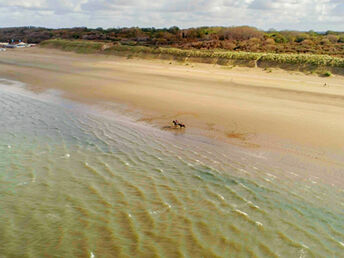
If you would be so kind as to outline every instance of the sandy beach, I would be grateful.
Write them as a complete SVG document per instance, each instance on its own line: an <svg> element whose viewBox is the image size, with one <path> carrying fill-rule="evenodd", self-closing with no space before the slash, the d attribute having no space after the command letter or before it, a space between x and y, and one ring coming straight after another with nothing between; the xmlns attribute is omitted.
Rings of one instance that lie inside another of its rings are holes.
<svg viewBox="0 0 344 258"><path fill-rule="evenodd" d="M325 78L291 71L274 70L270 72L253 68L230 68L206 64L178 63L173 61L129 59L122 57L99 55L83 55L49 49L34 48L12 50L0 54L0 77L25 82L32 90L43 91L51 88L61 90L65 97L87 103L112 102L126 104L126 112L133 113L139 110L141 115L138 120L147 122L162 129L168 130L172 119L178 119L187 125L186 133L201 134L251 148L260 147L291 150L291 146L301 146L315 152L318 159L322 154L342 152L344 141L344 122L343 118L344 104L344 78L339 76Z"/></svg>

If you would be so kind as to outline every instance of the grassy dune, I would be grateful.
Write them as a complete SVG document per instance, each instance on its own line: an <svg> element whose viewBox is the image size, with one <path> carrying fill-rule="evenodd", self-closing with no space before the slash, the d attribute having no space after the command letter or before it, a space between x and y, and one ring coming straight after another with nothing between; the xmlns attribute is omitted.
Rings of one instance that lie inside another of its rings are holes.
<svg viewBox="0 0 344 258"><path fill-rule="evenodd" d="M236 65L253 66L265 68L270 67L279 67L285 69L307 71L314 71L319 73L328 74L331 72L336 73L342 73L344 66L344 58L335 57L327 55L297 54L256 53L252 52L240 52L217 50L186 50L174 48L170 48L137 46L111 45L102 42L74 40L76 41L57 39L55 40L48 40L41 43L40 47L49 47L61 49L67 51L73 51L79 53L96 53L120 55L124 55L130 57L145 57L149 56L167 59L175 59L185 61L190 61L210 63L215 63L225 65Z"/></svg>
<svg viewBox="0 0 344 258"><path fill-rule="evenodd" d="M101 42L74 40L76 41L58 39L56 40L48 40L40 43L41 48L42 47L57 48L66 51L72 51L78 53L96 53L101 51L104 45L105 44Z"/></svg>

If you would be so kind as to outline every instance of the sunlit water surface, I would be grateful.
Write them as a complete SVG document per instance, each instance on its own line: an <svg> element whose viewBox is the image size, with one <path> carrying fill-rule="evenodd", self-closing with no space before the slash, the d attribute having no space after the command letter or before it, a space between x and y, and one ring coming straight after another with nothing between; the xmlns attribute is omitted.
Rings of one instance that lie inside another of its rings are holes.
<svg viewBox="0 0 344 258"><path fill-rule="evenodd" d="M240 149L203 139L166 132L133 122L116 115L102 112L46 94L38 95L27 92L14 83L0 80L0 257L74 257L152 257L156 256L173 257L277 257L344 257L344 193L341 187L317 182L317 178L305 178L292 169L284 170L259 156L251 155Z"/></svg>

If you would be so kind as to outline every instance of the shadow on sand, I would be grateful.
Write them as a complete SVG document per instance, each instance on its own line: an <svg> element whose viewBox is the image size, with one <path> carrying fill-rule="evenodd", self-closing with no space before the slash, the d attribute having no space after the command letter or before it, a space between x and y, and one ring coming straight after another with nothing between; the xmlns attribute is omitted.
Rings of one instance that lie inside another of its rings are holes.
<svg viewBox="0 0 344 258"><path fill-rule="evenodd" d="M185 133L185 128L182 128L174 126L164 126L160 128L163 130L170 131L177 135L181 135Z"/></svg>

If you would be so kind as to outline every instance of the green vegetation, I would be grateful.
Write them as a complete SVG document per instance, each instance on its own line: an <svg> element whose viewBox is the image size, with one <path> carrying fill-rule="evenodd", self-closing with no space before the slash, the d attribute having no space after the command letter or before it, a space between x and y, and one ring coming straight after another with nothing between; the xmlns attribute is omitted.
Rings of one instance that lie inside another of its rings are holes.
<svg viewBox="0 0 344 258"><path fill-rule="evenodd" d="M323 75L323 76L328 77L332 76L332 73L330 71L326 71Z"/></svg>
<svg viewBox="0 0 344 258"><path fill-rule="evenodd" d="M240 52L217 50L185 50L174 48L155 48L139 46L129 46L115 45L103 51L106 53L116 52L120 51L124 51L130 53L164 54L181 57L193 57L208 58L223 59L234 60L257 61L264 61L279 64L292 64L305 65L303 64L318 66L340 67L344 67L344 58L333 57L326 55L297 54L287 54L265 53L244 52Z"/></svg>
<svg viewBox="0 0 344 258"><path fill-rule="evenodd" d="M93 53L100 52L102 49L105 43L90 41L73 40L75 41L68 40L64 40L60 39L58 40L52 40L44 41L39 44L43 47L47 47L56 48L66 51L72 51L78 53Z"/></svg>
<svg viewBox="0 0 344 258"><path fill-rule="evenodd" d="M237 27L201 27L197 28L181 29L177 27L163 28L158 29L154 28L140 28L136 27L128 28L112 28L104 29L102 28L92 29L84 27L59 29L53 29L30 27L8 28L0 28L0 41L3 42L11 40L21 40L30 43L39 43L45 40L51 39L84 40L110 43L113 44L118 43L122 45L133 46L166 47L194 50L211 50L220 49L228 51L240 52L267 53L305 54L328 55L344 58L344 32L336 32L332 31L322 32L307 31L309 32L289 31L264 31L248 26L241 26Z"/></svg>
<svg viewBox="0 0 344 258"><path fill-rule="evenodd" d="M268 53L242 52L218 50L188 50L175 48L159 47L132 46L117 44L112 44L92 41L70 40L55 39L45 41L40 44L43 47L49 47L61 49L67 51L74 51L78 53L96 53L125 55L129 58L138 57L143 57L147 55L157 56L165 59L166 57L186 60L190 58L196 58L196 60L226 64L223 60L234 61L246 61L243 63L253 62L258 66L264 67L264 63L270 67L283 67L283 65L295 65L298 67L307 66L311 69L322 67L335 68L344 68L344 58L330 56L328 55L300 54L288 54ZM327 71L329 77L333 74L329 71Z"/></svg>

